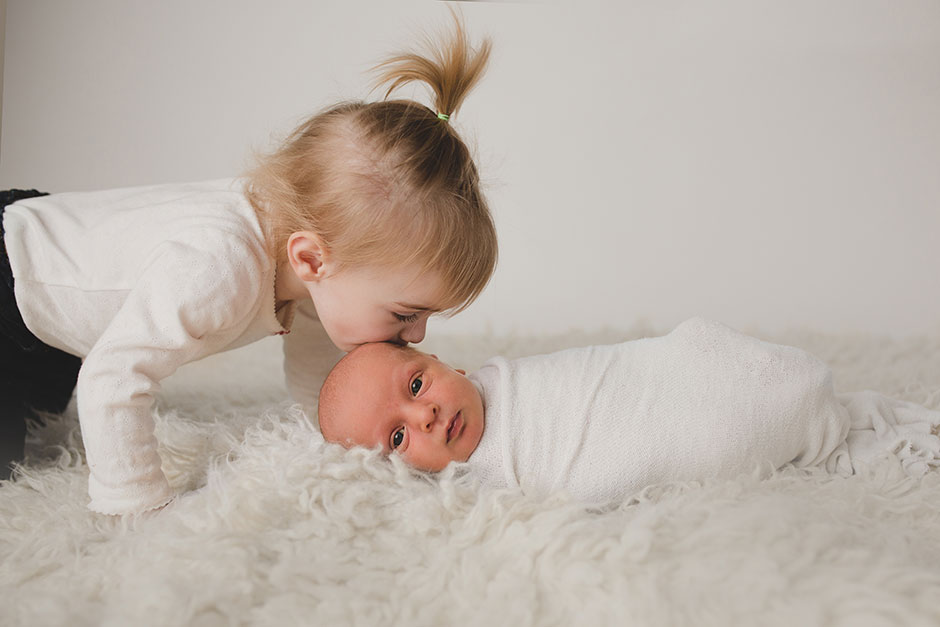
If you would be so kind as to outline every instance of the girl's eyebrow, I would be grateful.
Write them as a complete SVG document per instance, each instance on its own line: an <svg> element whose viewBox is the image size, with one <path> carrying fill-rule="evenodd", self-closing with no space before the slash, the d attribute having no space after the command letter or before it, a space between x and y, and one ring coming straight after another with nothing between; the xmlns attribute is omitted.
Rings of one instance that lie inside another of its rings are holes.
<svg viewBox="0 0 940 627"><path fill-rule="evenodd" d="M417 305L399 302L395 302L394 305L402 308L409 309L421 312L432 312L432 313L440 311L440 309L419 305Z"/></svg>

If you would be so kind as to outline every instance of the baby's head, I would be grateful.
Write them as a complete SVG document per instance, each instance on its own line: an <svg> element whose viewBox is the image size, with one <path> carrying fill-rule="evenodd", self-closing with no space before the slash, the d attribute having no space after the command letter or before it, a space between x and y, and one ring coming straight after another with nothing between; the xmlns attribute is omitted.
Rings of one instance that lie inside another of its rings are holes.
<svg viewBox="0 0 940 627"><path fill-rule="evenodd" d="M386 454L395 451L410 465L423 470L439 471L452 461L466 461L478 445L484 431L484 411L481 395L463 371L451 368L433 356L409 347L386 343L364 344L350 352L334 367L321 388L318 411L321 431L325 439L348 447L357 445L372 448L380 447Z"/></svg>
<svg viewBox="0 0 940 627"><path fill-rule="evenodd" d="M398 301L420 305L420 310L399 307L400 321L396 328L379 329L369 321L350 322L351 334L338 331L329 313L320 312L321 303L312 292L320 318L334 343L345 351L361 343L380 341L421 341L424 329L407 326L422 323L430 313L456 314L479 296L496 267L497 234L471 153L449 120L483 74L489 55L489 41L474 51L458 18L455 33L423 55L410 53L394 56L378 66L380 85L391 85L388 92L412 80L426 83L435 95L433 109L410 99L342 103L315 115L300 124L277 151L262 158L249 175L247 193L265 229L266 238L282 269L289 266L300 276L311 267L307 259L330 264L331 277L357 274L390 285L422 285L421 303L401 292ZM388 273L397 273L396 281L385 281ZM346 303L343 315L357 307Z"/></svg>

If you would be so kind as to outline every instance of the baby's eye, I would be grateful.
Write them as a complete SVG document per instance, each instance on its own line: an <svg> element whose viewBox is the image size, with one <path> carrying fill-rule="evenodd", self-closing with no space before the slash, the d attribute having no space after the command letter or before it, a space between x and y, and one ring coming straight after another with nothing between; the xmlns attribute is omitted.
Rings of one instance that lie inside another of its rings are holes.
<svg viewBox="0 0 940 627"><path fill-rule="evenodd" d="M412 323L418 320L419 315L418 313L414 313L407 315L397 313L393 313L395 317L399 322Z"/></svg>
<svg viewBox="0 0 940 627"><path fill-rule="evenodd" d="M392 435L390 441L390 445L392 450L396 449L402 444L404 436L404 427L399 427Z"/></svg>
<svg viewBox="0 0 940 627"><path fill-rule="evenodd" d="M421 376L419 376L412 380L410 386L410 390L413 396L416 396L419 392L423 384Z"/></svg>

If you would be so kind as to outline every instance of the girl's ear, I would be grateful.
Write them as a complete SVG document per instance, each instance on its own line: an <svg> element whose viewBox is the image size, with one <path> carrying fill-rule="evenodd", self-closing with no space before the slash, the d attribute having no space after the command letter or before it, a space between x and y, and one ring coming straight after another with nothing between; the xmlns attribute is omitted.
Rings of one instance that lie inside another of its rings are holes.
<svg viewBox="0 0 940 627"><path fill-rule="evenodd" d="M332 272L333 261L329 252L318 235L311 231L300 231L290 234L286 245L288 260L298 278L305 282L314 282L324 278Z"/></svg>

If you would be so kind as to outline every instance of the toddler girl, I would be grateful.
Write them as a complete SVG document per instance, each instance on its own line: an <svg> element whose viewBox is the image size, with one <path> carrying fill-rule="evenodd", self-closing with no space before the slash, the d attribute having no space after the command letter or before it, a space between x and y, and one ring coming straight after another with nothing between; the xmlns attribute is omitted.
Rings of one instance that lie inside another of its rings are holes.
<svg viewBox="0 0 940 627"><path fill-rule="evenodd" d="M285 334L285 370L293 397L314 404L319 382L343 352L370 341L421 342L429 315L460 312L478 296L494 271L497 253L496 231L469 150L448 121L484 72L490 43L473 50L458 19L454 36L431 48L430 55L400 54L380 64L379 85L390 85L384 102L346 102L311 117L243 179L59 194L13 193L4 207L0 334L2 344L3 424L15 435L20 452L23 419L31 409L61 411L77 383L78 412L89 469L90 509L107 514L138 512L162 506L173 497L158 456L151 409L160 382L183 364L275 334ZM393 88L413 80L425 81L435 94L434 109L409 100L387 100Z"/></svg>
<svg viewBox="0 0 940 627"><path fill-rule="evenodd" d="M361 445L399 454L406 463L428 471L439 471L452 461L465 463L483 483L496 487L517 487L541 497L561 489L590 505L618 502L650 484L724 477L789 464L799 467L817 466L845 476L886 453L894 452L909 473L916 476L940 465L940 412L871 392L835 395L828 367L801 349L762 342L713 321L690 319L665 336L606 346L591 346L513 360L496 357L468 376L415 349L387 344L362 345L342 359L326 379L319 400L319 424L325 439L348 446Z"/></svg>

